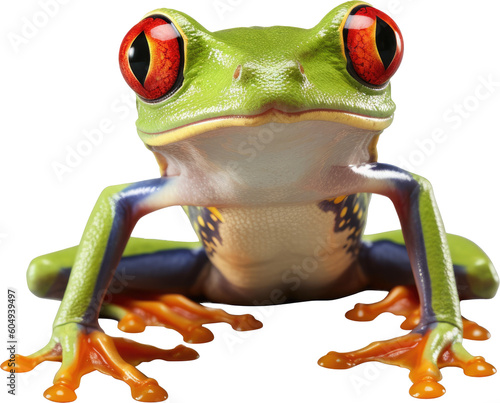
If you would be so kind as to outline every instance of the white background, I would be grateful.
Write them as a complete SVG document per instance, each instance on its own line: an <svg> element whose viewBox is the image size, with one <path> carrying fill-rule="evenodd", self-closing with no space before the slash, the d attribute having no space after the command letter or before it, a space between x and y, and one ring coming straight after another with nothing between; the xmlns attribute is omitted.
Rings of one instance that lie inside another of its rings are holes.
<svg viewBox="0 0 500 403"><path fill-rule="evenodd" d="M146 12L159 7L176 8L191 15L211 30L254 25L287 25L311 28L336 4L331 1L208 0L186 1L68 1L47 15L38 1L4 2L0 5L2 94L1 101L0 172L3 191L0 200L0 352L2 339L6 339L6 291L9 286L17 289L19 353L28 354L44 346L51 336L51 324L59 303L36 298L27 289L24 272L30 260L38 255L77 244L94 202L105 186L151 178L159 175L154 158L141 144L134 128L135 110L131 107L116 111L132 95L118 71L117 52L123 36ZM498 41L498 0L469 2L418 0L379 0L371 3L390 14L401 27L406 46L402 66L392 81L393 97L398 107L393 125L382 135L379 146L380 161L403 166L431 179L448 232L463 234L478 243L499 264L498 125L500 81ZM211 325L216 341L195 347L202 357L195 362L177 363L154 362L140 365L140 369L168 390L171 402L215 401L222 402L286 401L291 402L416 402L408 394L410 383L407 370L370 363L347 371L326 370L316 365L316 360L330 350L347 351L405 333L398 328L402 319L385 315L370 323L349 322L342 314L357 302L379 300L385 293L365 293L336 301L304 303L267 309L227 307L230 312L251 312L265 322L263 330L239 335L225 325ZM498 320L499 298L462 304L464 315L486 326L494 336L487 342L465 341L466 348L500 367L500 324ZM467 378L457 369L445 369L443 384L449 391L439 402L498 401L498 375L482 379ZM195 239L186 219L175 208L150 215L139 223L134 236L187 240ZM80 403L113 398L132 402L127 385L95 372L84 377L78 393ZM18 376L18 397L6 397L12 402L43 402L42 392L50 385L59 364L45 362L32 372ZM53 169L54 162L65 163L69 148L76 149L85 139L84 131L98 128L102 122L111 122L112 128L81 162L59 180ZM398 222L390 202L376 197L371 205L368 233L398 228ZM182 341L180 336L160 327L129 338L170 349ZM12 42L13 35L21 35L27 20L38 24L38 30L15 47ZM457 104L469 108L468 117L449 121ZM443 129L445 141L431 147L428 141L435 129ZM123 335L112 321L103 321L104 330L113 335ZM475 92L484 80L496 81L490 92L482 87L479 100ZM431 151L423 158L416 141L425 141ZM6 386L0 386L1 401L6 395Z"/></svg>

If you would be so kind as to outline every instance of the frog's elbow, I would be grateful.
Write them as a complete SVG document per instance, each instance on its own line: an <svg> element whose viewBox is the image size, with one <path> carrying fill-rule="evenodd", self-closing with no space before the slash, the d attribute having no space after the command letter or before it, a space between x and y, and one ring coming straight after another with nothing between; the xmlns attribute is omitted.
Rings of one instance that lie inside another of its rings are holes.
<svg viewBox="0 0 500 403"><path fill-rule="evenodd" d="M415 181L419 191L423 193L432 193L433 191L432 185L429 180L421 176L414 174L412 174L414 181Z"/></svg>
<svg viewBox="0 0 500 403"><path fill-rule="evenodd" d="M46 298L50 288L58 274L60 267L44 255L36 258L31 261L26 274L28 287L31 292L36 296L42 298Z"/></svg>

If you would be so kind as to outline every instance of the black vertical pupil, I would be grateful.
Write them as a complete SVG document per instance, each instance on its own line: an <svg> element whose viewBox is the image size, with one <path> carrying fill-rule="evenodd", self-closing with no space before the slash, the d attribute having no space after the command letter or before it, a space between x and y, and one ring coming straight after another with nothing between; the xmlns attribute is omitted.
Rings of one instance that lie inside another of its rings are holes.
<svg viewBox="0 0 500 403"><path fill-rule="evenodd" d="M140 83L144 86L150 64L150 52L148 42L145 33L141 32L136 38L133 42L129 49L128 56L129 64L132 71L135 76Z"/></svg>
<svg viewBox="0 0 500 403"><path fill-rule="evenodd" d="M385 69L387 69L391 63L394 58L397 48L397 43L396 36L394 31L385 21L378 17L376 19L376 42L377 48Z"/></svg>

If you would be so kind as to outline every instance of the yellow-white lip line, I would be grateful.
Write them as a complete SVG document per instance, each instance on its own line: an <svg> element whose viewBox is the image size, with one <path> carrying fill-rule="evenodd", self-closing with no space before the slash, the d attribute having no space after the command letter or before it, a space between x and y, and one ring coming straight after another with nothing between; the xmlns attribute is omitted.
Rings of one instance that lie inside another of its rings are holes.
<svg viewBox="0 0 500 403"><path fill-rule="evenodd" d="M389 126L393 120L393 116L385 118L377 118L338 110L318 109L291 113L272 108L262 113L254 115L233 115L211 118L188 124L172 129L156 133L150 133L142 131L138 128L138 133L143 142L150 146L159 146L180 141L192 137L211 131L228 127L247 126L251 127L258 126L268 123L293 123L310 120L313 121L328 121L335 122L370 131L380 132Z"/></svg>

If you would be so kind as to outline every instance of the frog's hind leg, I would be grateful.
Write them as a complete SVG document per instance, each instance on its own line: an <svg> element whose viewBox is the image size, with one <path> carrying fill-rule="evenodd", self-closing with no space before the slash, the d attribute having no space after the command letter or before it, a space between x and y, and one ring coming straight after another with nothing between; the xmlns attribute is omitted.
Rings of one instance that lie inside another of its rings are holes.
<svg viewBox="0 0 500 403"><path fill-rule="evenodd" d="M368 289L388 290L389 294L380 302L372 304L358 304L350 311L346 315L349 319L363 321L372 320L380 314L386 312L404 316L406 320L400 325L404 329L413 329L418 325L420 318L420 307L419 298L415 286L408 256L401 231L394 231L385 233L367 236L364 241L360 254L360 260L361 266L369 279ZM490 260L478 246L463 237L447 234L459 296L460 300L492 298L495 294L499 284L497 274ZM482 340L489 338L489 332L485 329L473 322L463 318L464 332L464 337L469 339Z"/></svg>
<svg viewBox="0 0 500 403"><path fill-rule="evenodd" d="M226 322L237 330L251 330L259 328L263 325L250 315L231 315L220 309L207 308L194 301L204 301L204 280L211 264L204 250L196 243L176 242L131 238L128 243L111 283L107 289L103 305L100 312L100 317L118 320L118 327L123 331L133 333L142 332L146 326L162 326L173 329L181 333L185 341L191 343L200 343L212 341L213 333L202 325L209 323ZM36 295L43 298L62 299L71 272L71 268L78 248L74 247L33 259L27 274L29 288Z"/></svg>

